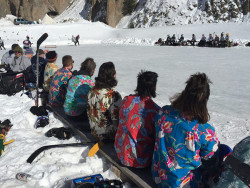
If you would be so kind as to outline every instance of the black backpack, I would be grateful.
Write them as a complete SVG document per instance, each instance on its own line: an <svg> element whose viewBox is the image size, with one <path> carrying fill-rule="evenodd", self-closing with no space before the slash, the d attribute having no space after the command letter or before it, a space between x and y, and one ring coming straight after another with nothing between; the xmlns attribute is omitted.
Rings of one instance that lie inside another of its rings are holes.
<svg viewBox="0 0 250 188"><path fill-rule="evenodd" d="M7 72L0 72L0 94L2 94L10 96L15 94L19 92L24 89L25 81L25 77L23 73L16 73L9 71Z"/></svg>

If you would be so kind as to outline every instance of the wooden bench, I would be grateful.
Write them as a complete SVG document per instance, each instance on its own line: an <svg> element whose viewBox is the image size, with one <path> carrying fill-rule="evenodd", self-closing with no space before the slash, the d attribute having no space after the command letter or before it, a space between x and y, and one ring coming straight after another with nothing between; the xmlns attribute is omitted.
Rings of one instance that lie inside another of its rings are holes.
<svg viewBox="0 0 250 188"><path fill-rule="evenodd" d="M121 164L117 156L114 147L114 143L112 142L108 142L110 143L105 143L98 152L97 154L100 154L108 160L111 164L111 168L114 173L120 178L124 181L126 181L134 183L137 187L144 188L152 188L157 187L152 178L151 172L150 168L139 169L127 167ZM58 119L68 126L73 129L74 132L87 141L92 141L97 140L91 135L88 121L75 121L71 119L66 116L62 107L50 107L52 112L58 117Z"/></svg>

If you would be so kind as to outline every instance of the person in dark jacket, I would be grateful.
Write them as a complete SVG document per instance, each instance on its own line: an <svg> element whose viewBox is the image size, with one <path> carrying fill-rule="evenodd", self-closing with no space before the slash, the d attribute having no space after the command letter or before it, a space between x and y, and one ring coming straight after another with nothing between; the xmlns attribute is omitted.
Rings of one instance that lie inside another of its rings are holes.
<svg viewBox="0 0 250 188"><path fill-rule="evenodd" d="M75 39L76 39L75 45L78 44L79 46L79 41L80 37L79 34L78 34Z"/></svg>
<svg viewBox="0 0 250 188"><path fill-rule="evenodd" d="M39 54L39 74L38 72L39 78L39 88L42 88L42 86L44 79L44 73L45 67L47 63L47 60L45 58L45 54L46 50L45 52L41 49L40 48L38 52ZM31 74L30 81L32 83L36 83L37 76L36 63L37 59L37 55L36 55L31 58L31 67L30 76Z"/></svg>

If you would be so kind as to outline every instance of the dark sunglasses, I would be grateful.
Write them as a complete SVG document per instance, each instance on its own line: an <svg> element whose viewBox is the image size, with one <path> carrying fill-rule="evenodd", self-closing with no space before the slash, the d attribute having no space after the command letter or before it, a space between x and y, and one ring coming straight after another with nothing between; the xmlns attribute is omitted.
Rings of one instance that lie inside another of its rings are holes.
<svg viewBox="0 0 250 188"><path fill-rule="evenodd" d="M20 51L15 51L15 53L23 53Z"/></svg>

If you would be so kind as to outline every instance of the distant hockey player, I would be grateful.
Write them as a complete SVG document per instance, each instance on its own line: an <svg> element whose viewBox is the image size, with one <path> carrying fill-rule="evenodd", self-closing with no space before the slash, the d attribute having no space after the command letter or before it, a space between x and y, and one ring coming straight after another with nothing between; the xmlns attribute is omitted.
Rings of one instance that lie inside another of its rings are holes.
<svg viewBox="0 0 250 188"><path fill-rule="evenodd" d="M80 38L79 33L76 37L76 41L75 45L78 44L79 46L79 40Z"/></svg>
<svg viewBox="0 0 250 188"><path fill-rule="evenodd" d="M23 41L23 49L25 49L30 48L32 43L30 42L29 37L30 36L26 36L26 40Z"/></svg>
<svg viewBox="0 0 250 188"><path fill-rule="evenodd" d="M73 41L76 47L76 44L80 45L79 44L79 40L80 36L78 34L75 38L72 34L72 43Z"/></svg>

